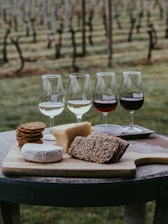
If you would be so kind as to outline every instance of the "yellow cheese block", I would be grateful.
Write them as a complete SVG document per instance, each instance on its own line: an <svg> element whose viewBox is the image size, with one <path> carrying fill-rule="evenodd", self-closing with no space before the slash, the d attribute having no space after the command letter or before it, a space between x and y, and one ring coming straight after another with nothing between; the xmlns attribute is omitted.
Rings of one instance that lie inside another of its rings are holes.
<svg viewBox="0 0 168 224"><path fill-rule="evenodd" d="M56 145L61 146L64 148L64 152L68 152L68 150L71 144L76 136L82 136L84 137L90 134L91 134L91 123L89 122L80 122L78 123L74 123L66 124L62 125L54 126L52 132L56 139Z"/></svg>

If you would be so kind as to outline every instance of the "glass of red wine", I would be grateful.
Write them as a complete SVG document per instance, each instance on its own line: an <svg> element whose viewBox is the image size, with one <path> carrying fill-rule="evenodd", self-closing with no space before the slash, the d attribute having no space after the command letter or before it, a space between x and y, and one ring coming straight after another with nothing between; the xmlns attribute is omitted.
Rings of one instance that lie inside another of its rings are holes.
<svg viewBox="0 0 168 224"><path fill-rule="evenodd" d="M123 71L122 83L120 91L120 105L125 109L129 111L130 115L130 122L129 126L123 128L123 133L134 134L143 132L143 128L134 125L134 113L135 111L140 109L142 106L144 102L144 94L142 77L141 72L137 71L125 71L124 73Z"/></svg>
<svg viewBox="0 0 168 224"><path fill-rule="evenodd" d="M117 106L118 102L118 98L117 83L115 73L111 72L99 72L96 74L95 87L94 85L93 98L93 105L96 111L101 112L103 115L103 124L99 124L94 126L93 129L94 132L101 132L115 134L117 135L121 130L121 126L112 124L108 124L107 117L107 115L115 110Z"/></svg>

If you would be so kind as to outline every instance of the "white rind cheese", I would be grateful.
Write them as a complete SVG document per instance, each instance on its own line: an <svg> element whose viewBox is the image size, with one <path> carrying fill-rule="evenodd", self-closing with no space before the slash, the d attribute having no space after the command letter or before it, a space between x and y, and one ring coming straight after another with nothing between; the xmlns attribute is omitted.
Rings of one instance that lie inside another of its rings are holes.
<svg viewBox="0 0 168 224"><path fill-rule="evenodd" d="M55 126L53 127L52 132L56 139L56 145L61 146L64 148L64 152L67 153L69 148L71 144L75 138L77 136L81 136L85 137L91 134L91 123L89 122L80 122L78 123L73 123L61 125Z"/></svg>
<svg viewBox="0 0 168 224"><path fill-rule="evenodd" d="M30 143L25 143L21 149L21 154L24 159L28 161L36 162L41 163L45 163L58 162L62 160L63 152L63 147L49 144L42 144Z"/></svg>

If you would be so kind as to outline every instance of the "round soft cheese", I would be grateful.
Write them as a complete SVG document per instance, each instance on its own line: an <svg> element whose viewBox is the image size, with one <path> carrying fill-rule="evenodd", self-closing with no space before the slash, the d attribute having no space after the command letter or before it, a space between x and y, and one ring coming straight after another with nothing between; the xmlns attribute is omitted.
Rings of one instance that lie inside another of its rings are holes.
<svg viewBox="0 0 168 224"><path fill-rule="evenodd" d="M62 146L58 146L49 144L44 144L30 143L25 143L21 149L21 153L22 157L26 160L35 162L44 163L58 162L62 160L63 152L63 148Z"/></svg>

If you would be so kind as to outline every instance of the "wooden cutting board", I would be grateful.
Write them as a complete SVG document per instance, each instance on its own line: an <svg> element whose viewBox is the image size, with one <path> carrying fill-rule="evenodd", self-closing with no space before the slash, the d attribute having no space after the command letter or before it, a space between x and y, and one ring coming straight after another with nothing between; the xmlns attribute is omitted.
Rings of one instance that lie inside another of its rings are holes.
<svg viewBox="0 0 168 224"><path fill-rule="evenodd" d="M7 175L17 175L22 176L20 175L43 176L51 176L74 177L133 177L136 172L136 165L159 163L164 164L168 164L168 153L144 153L134 152L127 150L119 162L111 164L100 164L78 160L71 157L67 154L64 154L62 162L57 163L53 163L43 164L25 161L22 157L18 148L16 146L11 148L7 155L4 159L2 166L2 171Z"/></svg>

